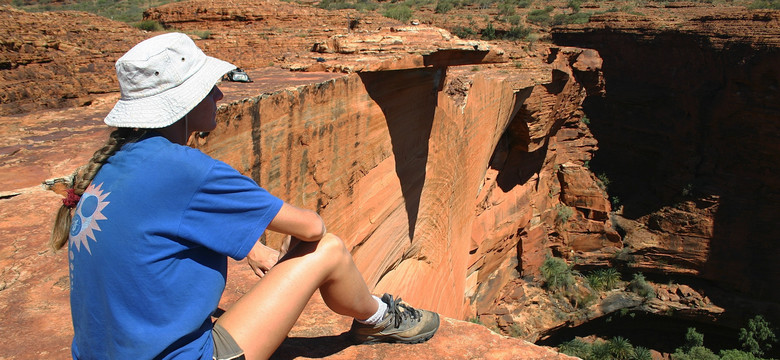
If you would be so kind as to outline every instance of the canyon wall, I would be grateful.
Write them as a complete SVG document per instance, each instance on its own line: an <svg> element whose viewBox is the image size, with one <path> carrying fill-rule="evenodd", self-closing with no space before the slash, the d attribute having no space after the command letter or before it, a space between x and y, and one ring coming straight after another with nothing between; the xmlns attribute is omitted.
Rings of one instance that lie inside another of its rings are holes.
<svg viewBox="0 0 780 360"><path fill-rule="evenodd" d="M684 285L655 286L659 296L649 302L632 294L609 292L580 314L576 301L564 315L555 298L539 287L539 267L548 255L558 256L583 269L624 263L623 270L708 279L776 304L772 311L756 306L725 314L740 321L752 311L772 315L780 296L774 285L777 230L773 226L780 194L777 171L780 100L778 11L679 10L672 20L618 13L595 15L590 23L556 28L552 38L559 44L592 48L596 51L542 43L505 52L490 43L457 39L444 30L423 26L406 26L379 16L327 11L274 1L220 2L202 0L174 3L147 11L146 17L189 33L207 53L246 67L255 83L222 83L226 95L215 131L193 137L190 144L231 165L279 197L299 206L318 210L331 231L344 238L373 292L395 292L411 303L462 319L478 316L483 323L532 341L554 328L580 323L624 308L653 307L656 302L690 292L692 316L722 322L723 307L708 311L700 304L725 306L731 294L697 293ZM0 49L0 128L6 136L0 142L0 199L5 220L0 227L1 245L0 309L19 315L0 326L35 342L39 332L49 335L39 355L66 353L69 338L65 258L42 251L51 214L39 214L39 203L56 204L57 197L36 187L42 180L67 176L101 144L107 131L100 121L117 97L112 62L131 45L152 34L83 13L29 14L0 6L0 22L7 33ZM227 306L254 282L252 272L234 265L222 305ZM446 341L464 341L469 325L447 320ZM541 358L556 355L515 341L486 336L501 349L524 346ZM292 333L325 336L339 329L301 325ZM292 351L311 342L299 338L284 343ZM277 246L283 238L269 234L263 241ZM340 322L317 312L316 321ZM208 29L205 39L193 34Z"/></svg>
<svg viewBox="0 0 780 360"><path fill-rule="evenodd" d="M261 186L296 205L319 210L331 231L344 237L368 283L378 292L401 293L408 301L462 319L475 310L468 305L489 277L503 279L481 289L482 293L502 288L514 270L533 275L551 247L563 252L599 250L606 246L620 247L619 236L609 227L607 215L611 207L593 175L583 166L597 146L581 118L580 105L588 91L578 79L588 79L588 87L598 95L600 60L595 52L569 48L552 48L543 67L520 72L494 69L427 67L388 71L353 73L314 84L248 98L220 107L218 128L205 137L194 139L194 145L253 177ZM550 227L562 206L570 207L572 218ZM278 244L282 238L269 236L267 243ZM517 265L505 265L517 258ZM561 230L571 223L569 232Z"/></svg>
<svg viewBox="0 0 780 360"><path fill-rule="evenodd" d="M436 310L448 317L463 319L492 308L498 290L511 289L519 275L534 276L547 254L590 253L621 246L606 214L611 210L604 191L585 165L598 147L582 117L581 104L587 95L601 94L600 59L596 51L544 45L510 59L491 43L459 40L440 28L400 26L313 39L317 52L310 46L279 65L311 72L288 72L276 67L248 69L255 83L222 83L226 96L219 109L217 130L191 138L191 144L239 169L278 196L294 204L317 210L325 219L329 229L344 238L373 291L395 293L415 305ZM72 70L81 60L73 53L45 46L53 42L87 44L89 38L78 21L70 22L61 14L28 16L40 20L38 31L55 34L37 43L29 29L30 19L18 19L28 30L25 50L44 53L53 61L19 63L4 69L2 75L41 83L35 92L8 102L2 121L0 199L6 220L0 225L1 243L0 309L17 315L0 325L0 329L26 340L1 352L15 359L38 342L37 356L66 356L73 329L69 326L66 258L45 250L52 213L40 209L55 209L60 197L39 187L40 181L53 190L101 144L108 130L100 122L119 94L85 91L85 102L61 102L71 85L45 83L33 69L52 65ZM113 80L110 63L145 33L124 27L128 35L106 42L105 57L88 59L97 65L94 76ZM502 353L506 359L526 350L541 358L559 355L515 339L486 336L484 340L499 347L474 346L474 354ZM255 36L230 29L243 24L239 19L215 24L212 39L195 39L210 55L219 56L233 38ZM246 267L234 263L221 306L226 308L255 280ZM447 319L442 342L431 342L433 348L447 346L448 341L461 343L474 325ZM9 23L27 13L3 8L0 19ZM3 82L7 89L25 89L24 82ZM270 235L263 241L276 246L282 238ZM317 336L327 337L336 328L320 329ZM8 58L22 55L6 48ZM96 30L113 23L105 18ZM57 27L57 23L73 28L71 32ZM323 322L337 320L316 315Z"/></svg>
<svg viewBox="0 0 780 360"><path fill-rule="evenodd" d="M775 223L780 212L780 174L776 165L780 159L780 90L780 12L768 10L719 11L702 7L694 13L667 19L625 14L605 14L592 17L590 24L559 27L552 34L556 43L594 48L602 55L607 96L589 98L583 106L593 121L591 127L600 145L600 151L590 164L598 172L604 172L611 181L610 195L618 197L623 207L623 215L615 220L632 250L636 269L672 275L690 275L708 279L759 299L780 302L780 293L775 280L779 274L774 262L780 254L777 245L780 233Z"/></svg>

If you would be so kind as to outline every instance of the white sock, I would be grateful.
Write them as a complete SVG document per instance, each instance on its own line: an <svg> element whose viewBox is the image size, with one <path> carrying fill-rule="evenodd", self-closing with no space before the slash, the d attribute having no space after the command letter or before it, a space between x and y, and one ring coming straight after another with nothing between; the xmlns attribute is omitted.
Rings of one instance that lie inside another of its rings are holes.
<svg viewBox="0 0 780 360"><path fill-rule="evenodd" d="M356 319L358 322L369 325L375 325L382 321L387 310L387 304L382 301L379 297L372 295L372 297L376 300L378 304L378 308L376 312L372 316L365 320Z"/></svg>

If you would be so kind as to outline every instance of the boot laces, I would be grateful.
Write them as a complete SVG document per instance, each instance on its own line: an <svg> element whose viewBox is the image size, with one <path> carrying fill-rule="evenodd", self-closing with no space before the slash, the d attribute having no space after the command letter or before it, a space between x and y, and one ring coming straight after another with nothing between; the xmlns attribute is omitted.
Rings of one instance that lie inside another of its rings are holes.
<svg viewBox="0 0 780 360"><path fill-rule="evenodd" d="M394 327L399 328L403 322L404 319L410 318L415 321L420 321L422 316L420 311L406 304L401 302L402 300L400 297L396 299L389 295L388 311L387 309L389 315L393 316L394 322Z"/></svg>

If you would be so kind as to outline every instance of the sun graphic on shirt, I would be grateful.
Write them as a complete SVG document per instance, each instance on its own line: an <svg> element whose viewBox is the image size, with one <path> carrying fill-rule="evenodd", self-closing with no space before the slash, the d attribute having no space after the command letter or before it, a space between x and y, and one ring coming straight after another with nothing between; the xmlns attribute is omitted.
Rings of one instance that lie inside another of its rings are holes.
<svg viewBox="0 0 780 360"><path fill-rule="evenodd" d="M106 199L110 193L104 193L101 189L102 184L96 185L90 184L83 194L73 215L70 230L70 244L80 251L82 244L91 255L88 238L96 242L95 231L101 231L98 221L108 219L103 215L102 211L109 203Z"/></svg>

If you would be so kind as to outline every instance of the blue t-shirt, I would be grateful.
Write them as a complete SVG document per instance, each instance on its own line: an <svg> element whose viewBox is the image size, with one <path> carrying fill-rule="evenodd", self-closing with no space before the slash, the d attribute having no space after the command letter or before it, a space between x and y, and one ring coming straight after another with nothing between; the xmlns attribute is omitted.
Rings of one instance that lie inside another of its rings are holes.
<svg viewBox="0 0 780 360"><path fill-rule="evenodd" d="M216 309L225 285L227 270L227 255L237 260L245 257L283 205L281 201L229 166L189 147L176 145L155 133L136 142L127 144L107 161L82 196L73 214L67 255L70 259L71 307L75 334L71 354L78 359L211 359L213 352L210 315Z"/></svg>

